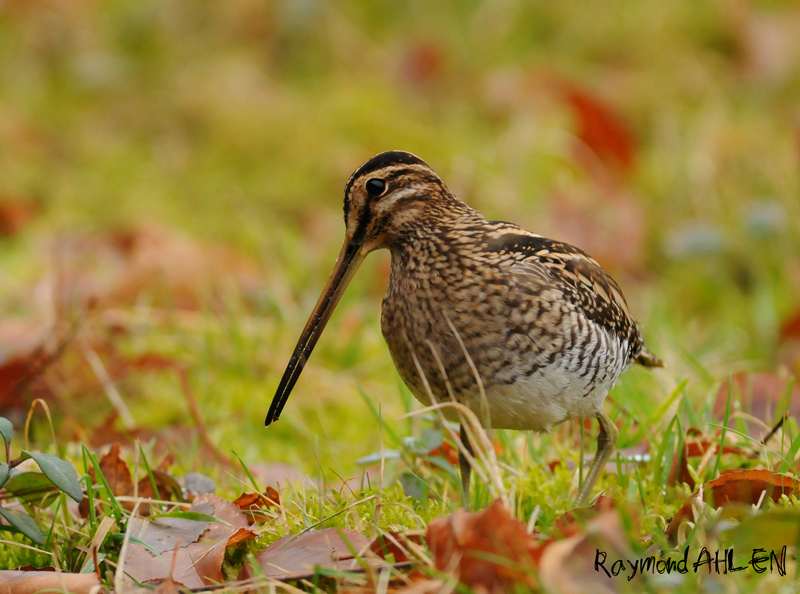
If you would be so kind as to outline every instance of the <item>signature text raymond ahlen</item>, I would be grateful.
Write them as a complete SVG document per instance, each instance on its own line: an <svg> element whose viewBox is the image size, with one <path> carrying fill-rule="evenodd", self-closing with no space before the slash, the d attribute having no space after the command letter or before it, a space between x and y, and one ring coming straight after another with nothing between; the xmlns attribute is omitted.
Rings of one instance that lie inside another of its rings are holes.
<svg viewBox="0 0 800 594"><path fill-rule="evenodd" d="M636 575L648 573L654 574L687 573L691 571L695 573L708 571L708 573L725 574L749 570L760 574L767 571L771 573L776 570L780 576L786 576L786 545L778 551L767 551L762 548L753 549L749 558L746 562L737 555L739 565L734 560L734 548L727 548L723 551L716 550L712 552L703 547L693 562L689 559L689 547L685 549L682 558L661 557L657 559L654 555L633 560L621 559L611 562L604 551L596 550L594 568L597 573L603 573L610 578L624 575L631 581Z"/></svg>

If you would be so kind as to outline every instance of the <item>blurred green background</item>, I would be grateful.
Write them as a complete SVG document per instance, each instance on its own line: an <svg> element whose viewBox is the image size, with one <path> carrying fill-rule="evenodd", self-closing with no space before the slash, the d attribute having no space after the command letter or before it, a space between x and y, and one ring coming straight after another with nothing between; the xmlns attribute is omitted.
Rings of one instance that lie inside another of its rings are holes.
<svg viewBox="0 0 800 594"><path fill-rule="evenodd" d="M697 399L707 398L719 380L746 369L782 374L800 371L800 348L790 322L800 306L800 156L800 10L794 2L685 0L533 1L366 1L4 0L0 2L0 203L7 215L0 247L0 354L6 363L27 354L18 336L43 336L39 343L52 352L54 323L67 318L85 320L78 338L22 398L6 380L4 413L21 415L31 391L52 403L61 435L86 439L113 408L86 357L87 348L99 354L136 425L155 429L192 424L180 382L170 370L154 369L135 358L155 354L184 365L213 440L225 451L232 447L249 460L282 461L313 470L316 456L342 473L353 473L353 460L377 447L380 433L358 386L394 425L404 408L400 384L379 331L380 302L388 273L388 253L371 255L338 309L279 424L264 431L263 419L288 357L335 259L343 235L342 192L350 173L373 154L390 148L411 151L428 161L456 194L492 219L511 220L536 233L570 241L592 254L618 279L652 349L669 364L664 373L630 372L615 393L646 406L661 400L685 377ZM200 445L190 439L183 463L191 465Z"/></svg>

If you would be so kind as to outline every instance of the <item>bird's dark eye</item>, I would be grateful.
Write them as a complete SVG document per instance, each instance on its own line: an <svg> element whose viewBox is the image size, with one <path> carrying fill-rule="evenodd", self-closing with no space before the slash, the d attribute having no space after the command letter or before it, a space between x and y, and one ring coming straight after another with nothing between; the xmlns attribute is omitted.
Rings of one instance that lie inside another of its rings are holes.
<svg viewBox="0 0 800 594"><path fill-rule="evenodd" d="M385 192L387 184L384 179L372 178L367 181L365 185L366 189L370 197L377 197L381 195Z"/></svg>

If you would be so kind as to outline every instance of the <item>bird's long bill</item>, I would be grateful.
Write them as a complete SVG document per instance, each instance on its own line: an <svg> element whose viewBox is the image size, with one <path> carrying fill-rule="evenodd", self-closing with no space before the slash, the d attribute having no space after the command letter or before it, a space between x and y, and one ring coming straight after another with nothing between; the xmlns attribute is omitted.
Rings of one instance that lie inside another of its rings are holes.
<svg viewBox="0 0 800 594"><path fill-rule="evenodd" d="M291 392L339 300L364 258L359 244L353 243L346 239L330 277L302 333L274 397L265 421L266 427L278 419Z"/></svg>

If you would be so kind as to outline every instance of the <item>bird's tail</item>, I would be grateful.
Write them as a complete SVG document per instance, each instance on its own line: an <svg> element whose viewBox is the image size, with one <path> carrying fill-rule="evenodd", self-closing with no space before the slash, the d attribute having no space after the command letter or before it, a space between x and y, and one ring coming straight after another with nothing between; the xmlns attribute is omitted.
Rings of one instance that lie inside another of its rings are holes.
<svg viewBox="0 0 800 594"><path fill-rule="evenodd" d="M635 362L645 367L664 367L663 361L658 357L652 353L648 351L646 347L642 346L642 348L635 360Z"/></svg>

